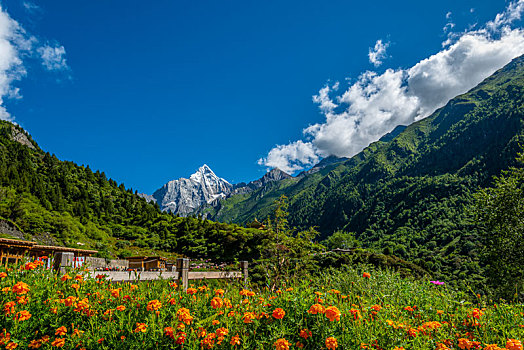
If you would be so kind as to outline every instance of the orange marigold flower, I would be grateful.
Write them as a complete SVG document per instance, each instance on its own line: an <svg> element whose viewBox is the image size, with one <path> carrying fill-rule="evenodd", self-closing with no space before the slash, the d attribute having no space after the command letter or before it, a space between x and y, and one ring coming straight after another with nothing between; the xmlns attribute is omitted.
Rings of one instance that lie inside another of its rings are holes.
<svg viewBox="0 0 524 350"><path fill-rule="evenodd" d="M6 349L8 350L12 350L17 348L18 346L18 344L13 342L12 342L10 343L6 346Z"/></svg>
<svg viewBox="0 0 524 350"><path fill-rule="evenodd" d="M83 281L84 277L81 275L76 275L74 279L78 281Z"/></svg>
<svg viewBox="0 0 524 350"><path fill-rule="evenodd" d="M304 348L304 344L299 341L295 344L296 347L300 349Z"/></svg>
<svg viewBox="0 0 524 350"><path fill-rule="evenodd" d="M516 339L508 339L507 343L506 344L506 348L509 350L523 350L523 347L522 342Z"/></svg>
<svg viewBox="0 0 524 350"><path fill-rule="evenodd" d="M396 347L392 350L405 350L405 348L403 347Z"/></svg>
<svg viewBox="0 0 524 350"><path fill-rule="evenodd" d="M38 266L38 265L32 262L28 262L24 265L23 269L26 270L33 270L37 268Z"/></svg>
<svg viewBox="0 0 524 350"><path fill-rule="evenodd" d="M76 284L72 284L71 287L72 288L76 290L77 292L80 287L80 285L75 283Z"/></svg>
<svg viewBox="0 0 524 350"><path fill-rule="evenodd" d="M120 294L121 288L116 288L118 289L111 289L110 292L112 297L117 298L121 295Z"/></svg>
<svg viewBox="0 0 524 350"><path fill-rule="evenodd" d="M272 314L275 319L283 319L283 318L285 315L285 311L281 308L276 308L273 312L273 314Z"/></svg>
<svg viewBox="0 0 524 350"><path fill-rule="evenodd" d="M256 315L252 312L245 312L242 318L244 323L252 323L255 318L256 320Z"/></svg>
<svg viewBox="0 0 524 350"><path fill-rule="evenodd" d="M72 278L67 274L66 274L61 277L61 281L66 281Z"/></svg>
<svg viewBox="0 0 524 350"><path fill-rule="evenodd" d="M465 338L461 338L459 339L458 340L458 347L461 349L469 349L471 348L471 344L469 340Z"/></svg>
<svg viewBox="0 0 524 350"><path fill-rule="evenodd" d="M24 310L17 313L17 317L19 321L24 321L30 319L32 315L26 310Z"/></svg>
<svg viewBox="0 0 524 350"><path fill-rule="evenodd" d="M312 336L312 332L309 330L307 329L303 329L299 332L299 336L304 339L307 340L307 338Z"/></svg>
<svg viewBox="0 0 524 350"><path fill-rule="evenodd" d="M104 338L100 338L100 340L99 338L97 342L100 344L106 339Z"/></svg>
<svg viewBox="0 0 524 350"><path fill-rule="evenodd" d="M368 272L364 272L363 275L364 278L370 278L371 276Z"/></svg>
<svg viewBox="0 0 524 350"><path fill-rule="evenodd" d="M29 292L30 288L29 287L26 283L22 282L18 282L12 287L12 291L17 294L22 295L23 295Z"/></svg>
<svg viewBox="0 0 524 350"><path fill-rule="evenodd" d="M174 339L174 331L172 327L168 327L164 328L164 333L166 336L171 338Z"/></svg>
<svg viewBox="0 0 524 350"><path fill-rule="evenodd" d="M116 307L116 310L119 311L125 311L126 307L124 305L120 305Z"/></svg>
<svg viewBox="0 0 524 350"><path fill-rule="evenodd" d="M26 305L28 302L28 298L24 296L20 296L22 297L16 297L17 299L17 303L22 305Z"/></svg>
<svg viewBox="0 0 524 350"><path fill-rule="evenodd" d="M62 336L66 334L67 332L67 328L64 326L59 327L55 332L55 335Z"/></svg>
<svg viewBox="0 0 524 350"><path fill-rule="evenodd" d="M12 301L10 302L6 302L8 303L4 304L4 313L7 315L15 312L15 310L16 302Z"/></svg>
<svg viewBox="0 0 524 350"><path fill-rule="evenodd" d="M136 327L134 331L135 333L139 333L140 332L145 333L147 329L148 326L144 323L136 323Z"/></svg>
<svg viewBox="0 0 524 350"><path fill-rule="evenodd" d="M254 296L255 294L255 292L244 289L239 292L239 294L242 296Z"/></svg>
<svg viewBox="0 0 524 350"><path fill-rule="evenodd" d="M7 273L3 272L0 272L0 278L2 279L7 277Z"/></svg>
<svg viewBox="0 0 524 350"><path fill-rule="evenodd" d="M218 337L224 337L228 335L229 331L227 328L221 327L216 330L216 333Z"/></svg>
<svg viewBox="0 0 524 350"><path fill-rule="evenodd" d="M355 320L359 319L361 316L360 311L357 309L353 308L348 311L353 315L354 319Z"/></svg>
<svg viewBox="0 0 524 350"><path fill-rule="evenodd" d="M150 311L156 311L160 309L162 305L160 301L155 299L148 302L147 306L147 310Z"/></svg>
<svg viewBox="0 0 524 350"><path fill-rule="evenodd" d="M279 338L274 344L276 350L289 350L289 346L291 345L289 341L288 341L284 338Z"/></svg>
<svg viewBox="0 0 524 350"><path fill-rule="evenodd" d="M240 336L237 334L231 338L230 345L235 346L240 345Z"/></svg>
<svg viewBox="0 0 524 350"><path fill-rule="evenodd" d="M325 345L327 349L333 350L337 348L338 347L338 343L336 338L332 337L328 337L325 342Z"/></svg>
<svg viewBox="0 0 524 350"><path fill-rule="evenodd" d="M213 309L217 309L222 307L224 303L223 304L223 300L219 297L213 297L210 303L211 303L211 306Z"/></svg>
<svg viewBox="0 0 524 350"><path fill-rule="evenodd" d="M177 336L176 344L178 344L180 345L185 343L186 338L187 334L184 332L179 332L178 331Z"/></svg>
<svg viewBox="0 0 524 350"><path fill-rule="evenodd" d="M308 313L313 314L323 314L324 312L325 311L323 306L319 304L313 304L308 311Z"/></svg>
<svg viewBox="0 0 524 350"><path fill-rule="evenodd" d="M325 314L328 319L332 322L336 320L339 321L340 321L341 312L340 312L338 308L334 306L330 306L325 309Z"/></svg>
<svg viewBox="0 0 524 350"><path fill-rule="evenodd" d="M50 344L54 347L63 347L65 344L65 338L57 338Z"/></svg>
<svg viewBox="0 0 524 350"><path fill-rule="evenodd" d="M471 315L473 318L480 319L480 318L483 314L483 313L480 309L476 308L475 307L472 311Z"/></svg>
<svg viewBox="0 0 524 350"><path fill-rule="evenodd" d="M371 309L377 312L381 310L382 307L379 305L374 305L370 307L372 308Z"/></svg>
<svg viewBox="0 0 524 350"><path fill-rule="evenodd" d="M189 309L185 308L181 308L177 310L177 314L178 320L185 323L189 325L193 319L193 318L190 314L190 313Z"/></svg>
<svg viewBox="0 0 524 350"><path fill-rule="evenodd" d="M221 322L218 320L213 320L212 323L212 325L217 325Z"/></svg>
<svg viewBox="0 0 524 350"><path fill-rule="evenodd" d="M42 345L42 341L40 340L33 340L28 344L28 348L35 349L37 349L41 347Z"/></svg>
<svg viewBox="0 0 524 350"><path fill-rule="evenodd" d="M215 292L215 296L220 296L224 295L225 291L222 289L217 289L213 292Z"/></svg>
<svg viewBox="0 0 524 350"><path fill-rule="evenodd" d="M193 288L188 288L186 291L187 294L192 295L197 293L198 291L197 289Z"/></svg>

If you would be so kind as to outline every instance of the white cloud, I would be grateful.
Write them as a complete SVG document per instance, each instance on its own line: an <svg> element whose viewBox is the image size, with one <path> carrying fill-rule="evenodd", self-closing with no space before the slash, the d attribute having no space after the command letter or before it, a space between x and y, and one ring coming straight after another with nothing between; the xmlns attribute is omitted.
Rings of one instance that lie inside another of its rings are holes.
<svg viewBox="0 0 524 350"><path fill-rule="evenodd" d="M39 56L46 62L41 50L46 51L44 46L40 46L38 39L33 36L28 34L23 27L6 12L0 5L0 119L13 121L14 117L7 111L5 104L6 99L21 98L20 89L13 84L27 75L27 70L24 64L25 60ZM65 63L64 55L65 51L61 52L60 48L53 53L44 55L49 60L50 67L54 67L52 63L54 58L56 64Z"/></svg>
<svg viewBox="0 0 524 350"><path fill-rule="evenodd" d="M65 57L66 52L64 46L54 46L46 45L38 48L37 51L42 59L42 63L46 69L51 71L56 70L67 70L68 68Z"/></svg>
<svg viewBox="0 0 524 350"><path fill-rule="evenodd" d="M497 15L494 21L487 23L482 29L466 31L449 37L444 49L406 69L388 69L382 74L370 71L364 73L344 91L337 96L330 97L334 90L326 84L313 99L326 119L322 122L310 126L303 130L307 141L296 141L286 145L280 145L272 149L266 158L260 159L259 163L269 167L277 165L289 171L297 171L314 164L322 157L331 155L351 157L399 125L406 125L428 116L455 96L468 91L497 70L524 53L524 30L520 28L511 29L510 24L519 18L524 8L524 0L510 3L504 14Z"/></svg>
<svg viewBox="0 0 524 350"><path fill-rule="evenodd" d="M299 141L294 142L287 145L278 145L269 152L266 158L259 159L258 164L273 168L278 168L283 171L291 174L303 168L303 164L313 164L319 161L320 159L316 151L311 143L299 140Z"/></svg>
<svg viewBox="0 0 524 350"><path fill-rule="evenodd" d="M510 3L504 12L497 14L493 21L489 21L486 25L487 29L493 31L497 31L504 27L509 25L516 20L520 20L522 12L524 12L524 0L518 0Z"/></svg>
<svg viewBox="0 0 524 350"><path fill-rule="evenodd" d="M387 57L386 52L386 51L390 44L389 42L385 43L380 39L376 41L374 48L369 48L368 56L370 63L371 63L376 67L380 66L383 62L383 59Z"/></svg>

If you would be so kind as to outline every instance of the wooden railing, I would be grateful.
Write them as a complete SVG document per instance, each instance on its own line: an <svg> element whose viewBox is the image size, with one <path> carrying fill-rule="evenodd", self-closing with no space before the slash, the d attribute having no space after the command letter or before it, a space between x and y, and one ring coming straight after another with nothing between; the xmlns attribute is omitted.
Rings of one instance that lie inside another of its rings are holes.
<svg viewBox="0 0 524 350"><path fill-rule="evenodd" d="M146 281L164 279L178 280L185 291L188 287L190 280L215 279L238 279L243 278L244 285L247 285L248 279L248 261L240 261L240 271L190 271L190 259L185 258L177 259L176 269L169 271L162 270L160 271L142 271L138 270L122 271L97 271L91 268L90 272L92 275L101 274L105 275L107 280L114 282L125 282ZM73 267L73 253L64 252L60 252L55 254L54 264L53 268L60 273L65 273L66 269Z"/></svg>

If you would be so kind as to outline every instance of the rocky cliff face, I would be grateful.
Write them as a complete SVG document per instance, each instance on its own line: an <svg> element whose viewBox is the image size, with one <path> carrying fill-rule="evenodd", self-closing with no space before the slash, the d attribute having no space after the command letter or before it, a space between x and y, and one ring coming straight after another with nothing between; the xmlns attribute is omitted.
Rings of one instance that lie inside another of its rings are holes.
<svg viewBox="0 0 524 350"><path fill-rule="evenodd" d="M277 168L274 168L268 172L261 178L257 180L249 182L248 184L243 184L245 183L235 185L232 195L237 194L242 194L251 192L266 185L271 182L284 180L285 179L293 177L288 174Z"/></svg>
<svg viewBox="0 0 524 350"><path fill-rule="evenodd" d="M182 216L185 216L193 212L203 204L209 204L219 199L227 196L232 191L233 187L230 183L223 179L218 177L207 165L204 165L188 178L181 178L177 180L172 180L153 193L152 199L157 202L162 210L169 211ZM151 200L151 196L143 195L147 200Z"/></svg>

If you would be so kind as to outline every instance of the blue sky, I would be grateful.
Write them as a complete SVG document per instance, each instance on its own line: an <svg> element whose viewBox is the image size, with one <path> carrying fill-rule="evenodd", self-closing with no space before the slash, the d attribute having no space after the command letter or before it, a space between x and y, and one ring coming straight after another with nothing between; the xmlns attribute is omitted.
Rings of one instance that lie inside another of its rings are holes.
<svg viewBox="0 0 524 350"><path fill-rule="evenodd" d="M19 24L20 40L6 34L7 40L18 40L19 56L10 58L18 72L15 78L0 83L4 119L14 120L29 131L43 149L64 159L105 171L107 175L141 192L151 193L169 180L188 176L205 162L220 176L231 182L249 181L261 177L269 166L278 166L293 172L310 165L327 154L350 156L397 124L422 118L449 97L445 93L439 101L424 100L428 95L435 96L418 78L435 69L449 69L423 60L441 52L449 66L463 64L471 67L466 76L481 78L524 50L520 16L524 1L485 0L421 1L175 1L35 1L0 1L3 13ZM377 91L401 91L372 101L352 92L358 87L371 87ZM378 39L385 50L382 59L371 63L369 53L374 51ZM467 89L474 81L454 83L446 81L452 92ZM448 58L465 52L475 59L452 64ZM373 120L374 110L390 110L386 122ZM346 133L356 121L360 128ZM22 50L20 41L32 47ZM375 75L360 76L367 71L374 71ZM4 53L0 44L0 65ZM398 100L395 105L387 98Z"/></svg>

